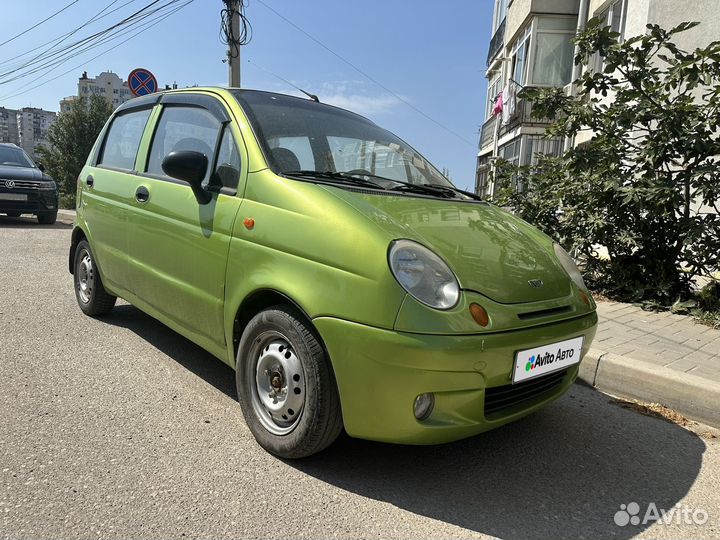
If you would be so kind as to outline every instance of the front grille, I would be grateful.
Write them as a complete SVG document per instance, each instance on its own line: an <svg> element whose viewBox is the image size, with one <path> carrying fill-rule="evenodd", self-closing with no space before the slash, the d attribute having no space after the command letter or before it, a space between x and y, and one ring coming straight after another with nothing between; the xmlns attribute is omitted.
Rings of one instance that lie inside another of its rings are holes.
<svg viewBox="0 0 720 540"><path fill-rule="evenodd" d="M10 180L14 182L14 188L6 188L5 183L7 179L0 179L0 189L4 191L12 192L13 189L18 190L22 189L25 190L39 190L41 186L38 182L23 181L17 180Z"/></svg>
<svg viewBox="0 0 720 540"><path fill-rule="evenodd" d="M556 315L572 311L570 306L562 306L560 307L546 309L530 312L518 313L518 318L522 320L529 320Z"/></svg>
<svg viewBox="0 0 720 540"><path fill-rule="evenodd" d="M484 411L486 417L501 416L503 411L523 403L547 396L553 392L557 387L561 385L568 370L562 370L547 375L519 383L486 389L485 394L485 404Z"/></svg>

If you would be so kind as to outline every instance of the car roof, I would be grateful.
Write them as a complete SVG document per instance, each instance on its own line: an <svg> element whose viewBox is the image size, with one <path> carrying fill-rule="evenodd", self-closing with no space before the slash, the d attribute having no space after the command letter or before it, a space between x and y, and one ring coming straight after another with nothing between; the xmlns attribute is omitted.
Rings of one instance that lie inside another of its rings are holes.
<svg viewBox="0 0 720 540"><path fill-rule="evenodd" d="M115 112L152 103L157 103L164 95L168 95L197 92L215 92L219 91L242 95L245 94L258 94L281 97L283 99L292 100L296 100L303 103L304 105L317 103L318 107L332 108L358 117L370 123L375 123L369 119L353 111L322 102L316 102L311 99L294 95L270 91L232 87L216 86L194 86L192 87L163 90L155 93L130 99L118 107Z"/></svg>

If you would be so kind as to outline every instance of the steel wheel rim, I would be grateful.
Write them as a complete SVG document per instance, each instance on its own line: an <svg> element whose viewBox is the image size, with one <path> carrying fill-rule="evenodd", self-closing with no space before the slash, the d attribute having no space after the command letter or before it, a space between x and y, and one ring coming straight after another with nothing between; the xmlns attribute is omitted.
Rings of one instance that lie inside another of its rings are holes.
<svg viewBox="0 0 720 540"><path fill-rule="evenodd" d="M304 372L300 360L286 339L278 333L273 332L259 337L253 350L253 361L248 373L252 405L256 415L264 427L272 434L281 436L289 433L298 425L304 410L306 389Z"/></svg>
<svg viewBox="0 0 720 540"><path fill-rule="evenodd" d="M82 259L78 265L77 274L77 287L78 295L82 303L86 304L90 302L93 294L95 277L92 260L88 252L84 251L82 254Z"/></svg>

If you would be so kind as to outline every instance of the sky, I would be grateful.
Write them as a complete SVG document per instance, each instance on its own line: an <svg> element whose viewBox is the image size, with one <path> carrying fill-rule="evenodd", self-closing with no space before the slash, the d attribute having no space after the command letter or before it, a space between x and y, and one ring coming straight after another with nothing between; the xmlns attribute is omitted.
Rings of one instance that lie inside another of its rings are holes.
<svg viewBox="0 0 720 540"><path fill-rule="evenodd" d="M428 0L311 0L246 0L246 15L253 29L251 42L241 48L242 87L296 94L295 89L272 74L319 96L320 100L358 112L401 137L441 169L446 168L458 187L473 189L478 136L485 96L485 60L491 32L492 0L449 0L441 3ZM103 71L113 71L125 79L133 68L144 67L155 73L161 86L175 82L179 85L227 85L226 46L219 40L221 0L195 0L155 26L122 44L130 34L73 58L49 72L41 71L28 78L9 82L2 74L28 56L15 57L77 28L109 4L119 9L68 37L67 44L109 27L152 1L142 0L45 0L41 3L1 0L3 16L0 44L71 3L66 10L10 42L0 46L0 106L11 108L31 106L58 111L60 99L77 93L77 79L84 70L92 77ZM282 16L366 74L369 79L287 22Z"/></svg>

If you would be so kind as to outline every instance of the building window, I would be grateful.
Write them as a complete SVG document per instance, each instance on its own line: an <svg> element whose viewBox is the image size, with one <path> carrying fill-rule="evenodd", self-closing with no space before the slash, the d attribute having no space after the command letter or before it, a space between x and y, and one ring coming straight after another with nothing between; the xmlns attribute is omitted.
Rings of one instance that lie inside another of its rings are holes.
<svg viewBox="0 0 720 540"><path fill-rule="evenodd" d="M488 78L490 82L487 90L486 111L485 118L489 119L492 115L495 103L498 96L502 90L502 79L499 72L493 72Z"/></svg>
<svg viewBox="0 0 720 540"><path fill-rule="evenodd" d="M490 183L489 185L490 175L490 171L489 154L478 158L476 174L476 193L481 196L485 196L489 195Z"/></svg>
<svg viewBox="0 0 720 540"><path fill-rule="evenodd" d="M493 32L495 32L501 24L506 17L507 13L508 4L508 0L495 0L495 4L493 24Z"/></svg>
<svg viewBox="0 0 720 540"><path fill-rule="evenodd" d="M555 157L559 157L562 153L563 141L562 137L548 137L544 135L527 135L525 143L525 155L522 163L533 167L538 164L540 155Z"/></svg>
<svg viewBox="0 0 720 540"><path fill-rule="evenodd" d="M570 82L572 75L574 46L572 40L575 35L577 19L572 17L538 17L536 21L536 35L534 57L532 68L532 84L540 86L564 86Z"/></svg>
<svg viewBox="0 0 720 540"><path fill-rule="evenodd" d="M529 24L511 48L511 57L512 65L511 69L512 79L518 84L522 86L525 84L526 73L527 71L527 59L530 41L531 31L531 27Z"/></svg>
<svg viewBox="0 0 720 540"><path fill-rule="evenodd" d="M625 22L626 4L626 0L614 0L604 9L597 13L595 17L599 19L603 25L610 27L611 30L620 34L619 41L623 41ZM604 68L604 61L600 54L596 52L590 66L596 72L602 72Z"/></svg>
<svg viewBox="0 0 720 540"><path fill-rule="evenodd" d="M625 0L615 0L603 10L596 15L596 16L601 22L610 27L612 31L620 34L620 40L623 39L625 20Z"/></svg>

